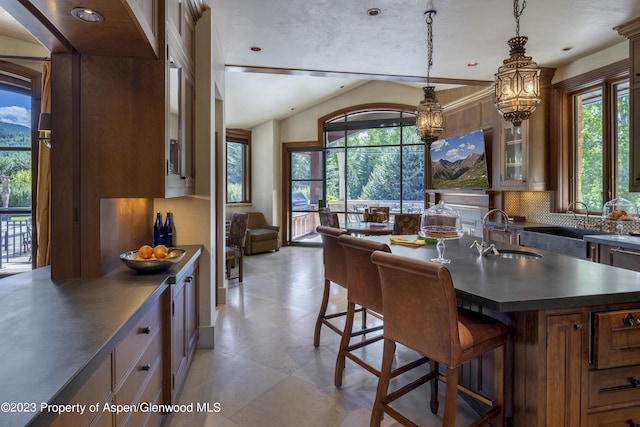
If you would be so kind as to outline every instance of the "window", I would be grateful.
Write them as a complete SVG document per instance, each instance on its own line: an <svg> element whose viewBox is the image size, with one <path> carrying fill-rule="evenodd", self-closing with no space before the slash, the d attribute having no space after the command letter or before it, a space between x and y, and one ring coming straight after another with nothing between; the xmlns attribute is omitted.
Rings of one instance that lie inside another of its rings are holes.
<svg viewBox="0 0 640 427"><path fill-rule="evenodd" d="M580 201L587 204L591 213L600 213L605 202L617 197L622 197L636 203L640 203L640 193L629 192L629 180L630 160L629 156L630 130L629 65L627 60L615 63L566 80L552 86L556 90L554 119L556 130L552 133L559 136L558 156L551 156L551 172L557 171L557 197L556 202L559 212L564 212L570 203Z"/></svg>
<svg viewBox="0 0 640 427"><path fill-rule="evenodd" d="M573 146L573 184L571 191L575 200L583 201L594 211L600 211L605 202L616 197L623 197L637 204L640 200L638 193L629 193L629 84L628 80L606 82L572 94L574 115L573 120L574 137Z"/></svg>
<svg viewBox="0 0 640 427"><path fill-rule="evenodd" d="M390 208L390 213L411 212L421 212L424 206L424 153L425 147L415 131L415 114L402 111L385 110L352 112L335 117L324 123L324 144L326 155L325 199L331 210L346 213L348 220L355 220L364 209L370 206L386 206Z"/></svg>
<svg viewBox="0 0 640 427"><path fill-rule="evenodd" d="M250 203L250 176L251 164L250 160L251 132L238 129L228 129L226 135L226 199L227 203Z"/></svg>
<svg viewBox="0 0 640 427"><path fill-rule="evenodd" d="M6 71L0 70L0 182L2 190L2 205L0 205L0 227L2 231L3 242L0 246L0 275L32 269L33 264L32 247L33 225L32 220L32 195L33 187L32 170L32 103L31 82Z"/></svg>

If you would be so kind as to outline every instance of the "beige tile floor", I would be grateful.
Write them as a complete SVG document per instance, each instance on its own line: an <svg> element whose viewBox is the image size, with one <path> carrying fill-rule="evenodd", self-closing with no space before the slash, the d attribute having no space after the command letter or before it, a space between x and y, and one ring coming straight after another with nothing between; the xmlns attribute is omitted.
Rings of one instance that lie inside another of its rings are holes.
<svg viewBox="0 0 640 427"><path fill-rule="evenodd" d="M348 360L344 374L343 386L337 389L333 383L335 359L340 337L325 327L322 331L320 348L313 347L313 331L323 288L322 248L318 247L284 247L278 252L245 257L244 283L230 282L226 305L220 305L215 349L197 351L180 398L182 404L209 402L211 407L219 403L220 412L194 412L175 413L169 417L165 425L169 427L299 427L368 426L378 378ZM443 407L442 395L439 414L433 416L429 409L429 386L425 385L396 401L396 408L422 426L440 426ZM339 310L345 307L346 293L334 284L329 310ZM380 363L382 346L380 342L367 348L363 356L372 363ZM471 419L464 403L460 401L456 425L468 425ZM411 359L416 355L406 349L398 353L398 359ZM400 425L385 415L383 427Z"/></svg>

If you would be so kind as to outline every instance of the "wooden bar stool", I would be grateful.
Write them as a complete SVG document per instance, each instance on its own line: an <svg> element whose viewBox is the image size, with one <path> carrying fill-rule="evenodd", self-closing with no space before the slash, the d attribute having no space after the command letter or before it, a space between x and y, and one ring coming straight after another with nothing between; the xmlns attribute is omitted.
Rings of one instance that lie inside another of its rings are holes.
<svg viewBox="0 0 640 427"><path fill-rule="evenodd" d="M483 425L494 419L494 426L504 426L504 418L505 351L509 327L495 319L457 307L456 295L449 269L441 264L415 260L381 251L373 253L371 259L378 267L381 282L384 313L384 350L382 368L371 418L371 426L380 426L384 412L407 427L416 425L389 405L399 396L408 391L402 389L388 394L391 369L397 342L430 357L432 364L431 411L435 414L438 408L437 396L438 364L446 365L446 387L443 426L451 427L455 425L458 384L458 368L465 362L477 358L490 351L495 350L494 395L492 405L473 425Z"/></svg>
<svg viewBox="0 0 640 427"><path fill-rule="evenodd" d="M371 254L375 251L383 251L390 252L389 245L347 235L342 235L337 239L343 247L346 262L348 301L346 322L336 363L334 383L339 388L342 384L343 374L346 357L376 376L380 376L380 365L374 367L358 356L354 351L382 339L382 333L351 344L352 331L355 305L358 305L377 314L386 322L383 311L382 298L379 275L376 267L371 261ZM428 362L426 356L397 368L390 373L392 378Z"/></svg>
<svg viewBox="0 0 640 427"><path fill-rule="evenodd" d="M347 311L327 314L331 283L334 283L344 288L347 288L346 267L343 247L338 243L338 237L348 233L347 230L336 228L332 226L325 226L321 225L316 228L316 232L321 236L323 244L324 282L323 297L316 323L314 333L314 347L319 347L321 330L322 324L338 334L342 336L343 331L331 322L331 320L346 315ZM358 308L355 312L363 312L362 325L362 330L355 333L356 335L366 333L366 313L362 308Z"/></svg>

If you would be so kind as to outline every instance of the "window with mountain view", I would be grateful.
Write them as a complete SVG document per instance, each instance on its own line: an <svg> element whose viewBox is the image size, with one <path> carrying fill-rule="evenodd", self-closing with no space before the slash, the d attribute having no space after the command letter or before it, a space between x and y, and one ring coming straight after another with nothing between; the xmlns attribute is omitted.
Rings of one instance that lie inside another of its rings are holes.
<svg viewBox="0 0 640 427"><path fill-rule="evenodd" d="M388 206L391 213L410 212L421 212L424 205L424 145L415 132L415 114L399 111L359 111L342 115L326 122L324 126L324 144L326 155L326 172L325 189L327 206L333 211L346 213L348 219L356 219L365 208L372 206Z"/></svg>
<svg viewBox="0 0 640 427"><path fill-rule="evenodd" d="M31 269L32 197L32 150L31 127L31 95L30 90L3 82L0 73L0 181L2 185L2 205L0 209L0 227L2 235L2 245L0 245L0 274L9 274L13 271Z"/></svg>

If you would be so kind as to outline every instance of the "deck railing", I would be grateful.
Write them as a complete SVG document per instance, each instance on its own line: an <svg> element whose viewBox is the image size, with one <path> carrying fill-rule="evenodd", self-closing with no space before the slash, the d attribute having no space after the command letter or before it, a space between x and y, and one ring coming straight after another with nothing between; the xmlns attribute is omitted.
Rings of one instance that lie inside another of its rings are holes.
<svg viewBox="0 0 640 427"><path fill-rule="evenodd" d="M22 210L11 209L9 213L3 209L0 213L0 273L5 274L9 274L13 272L30 270L32 265L32 238L33 234L32 215L30 211Z"/></svg>

